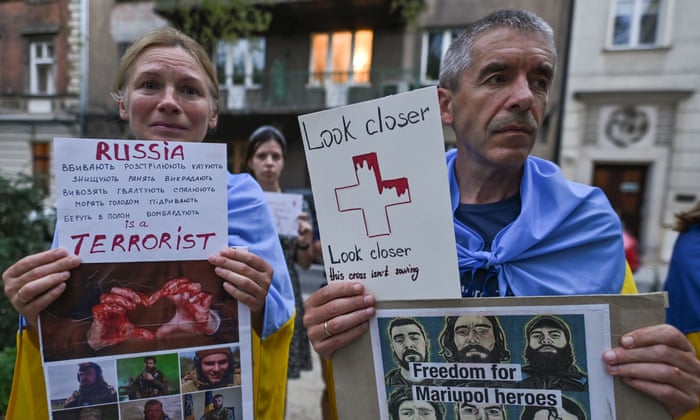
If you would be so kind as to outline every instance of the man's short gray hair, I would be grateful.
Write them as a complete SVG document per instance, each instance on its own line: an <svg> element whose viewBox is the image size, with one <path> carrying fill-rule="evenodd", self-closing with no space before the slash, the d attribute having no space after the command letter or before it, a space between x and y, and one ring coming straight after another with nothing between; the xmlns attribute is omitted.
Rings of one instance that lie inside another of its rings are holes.
<svg viewBox="0 0 700 420"><path fill-rule="evenodd" d="M498 10L470 24L459 37L452 42L444 56L439 74L439 86L452 91L458 90L461 76L471 63L471 55L474 42L480 35L489 30L499 28L511 28L526 32L543 34L551 50L554 61L553 65L556 66L556 50L552 27L539 16L531 12L522 10Z"/></svg>

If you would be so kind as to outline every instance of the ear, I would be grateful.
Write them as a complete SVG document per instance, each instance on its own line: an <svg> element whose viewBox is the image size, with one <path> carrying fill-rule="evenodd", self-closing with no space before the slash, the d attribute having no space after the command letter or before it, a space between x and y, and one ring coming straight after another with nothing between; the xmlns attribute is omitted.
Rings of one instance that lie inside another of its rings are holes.
<svg viewBox="0 0 700 420"><path fill-rule="evenodd" d="M119 114L121 119L125 121L128 121L128 113L125 104L123 100L119 100L118 103Z"/></svg>
<svg viewBox="0 0 700 420"><path fill-rule="evenodd" d="M208 123L208 127L210 131L211 130L213 129L217 126L218 120L218 112L214 112L210 118Z"/></svg>
<svg viewBox="0 0 700 420"><path fill-rule="evenodd" d="M438 88L438 96L439 100L440 112L441 119L444 124L452 124L453 120L452 111L452 99L453 97L452 92L447 89L443 88Z"/></svg>

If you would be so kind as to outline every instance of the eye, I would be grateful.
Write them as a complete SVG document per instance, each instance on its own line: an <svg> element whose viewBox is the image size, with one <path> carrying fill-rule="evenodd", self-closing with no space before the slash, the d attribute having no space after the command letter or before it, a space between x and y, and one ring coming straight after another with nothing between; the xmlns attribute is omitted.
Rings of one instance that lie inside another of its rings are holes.
<svg viewBox="0 0 700 420"><path fill-rule="evenodd" d="M182 93L186 96L201 96L199 89L196 88L192 86L186 86L181 89Z"/></svg>
<svg viewBox="0 0 700 420"><path fill-rule="evenodd" d="M158 85L155 80L145 80L141 82L140 87L142 89L148 90L152 90L157 89Z"/></svg>

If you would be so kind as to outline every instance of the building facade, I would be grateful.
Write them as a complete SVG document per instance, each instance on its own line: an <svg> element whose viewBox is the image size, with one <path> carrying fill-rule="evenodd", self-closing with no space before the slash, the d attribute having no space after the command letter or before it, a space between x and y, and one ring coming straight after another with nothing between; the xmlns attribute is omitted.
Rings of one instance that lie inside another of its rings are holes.
<svg viewBox="0 0 700 420"><path fill-rule="evenodd" d="M700 3L690 0L589 0L576 2L572 35L560 163L567 176L582 183L598 185L605 191L628 231L638 238L643 262L647 265L662 265L669 258L675 237L671 229L675 212L690 208L700 197L700 71L700 32L694 27L700 15Z"/></svg>

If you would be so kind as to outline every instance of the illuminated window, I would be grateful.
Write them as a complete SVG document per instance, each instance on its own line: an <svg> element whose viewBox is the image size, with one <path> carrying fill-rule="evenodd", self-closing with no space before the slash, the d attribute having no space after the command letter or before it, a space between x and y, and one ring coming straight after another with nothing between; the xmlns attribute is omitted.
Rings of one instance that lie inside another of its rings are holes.
<svg viewBox="0 0 700 420"><path fill-rule="evenodd" d="M54 68L55 64L54 53L54 47L52 42L44 41L35 41L29 43L29 93L32 95L50 95L55 94L55 85Z"/></svg>
<svg viewBox="0 0 700 420"><path fill-rule="evenodd" d="M461 33L462 29L448 29L444 30L440 30L426 31L423 36L422 47L421 70L421 79L424 84L432 84L437 83L442 60L444 55L452 41Z"/></svg>
<svg viewBox="0 0 700 420"><path fill-rule="evenodd" d="M612 29L611 42L614 47L646 47L659 45L662 41L661 33L663 20L663 14L665 2L662 0L617 0L614 5L614 15L612 23Z"/></svg>
<svg viewBox="0 0 700 420"><path fill-rule="evenodd" d="M240 39L234 42L220 41L217 46L216 64L217 68L217 75L223 87L242 86L250 87L260 85L265 65L265 38L251 38L249 39Z"/></svg>
<svg viewBox="0 0 700 420"><path fill-rule="evenodd" d="M311 60L310 64L311 70L310 83L320 85L327 83L369 83L371 66L373 35L372 30L360 30L355 32L346 31L320 34L312 34L311 41Z"/></svg>

